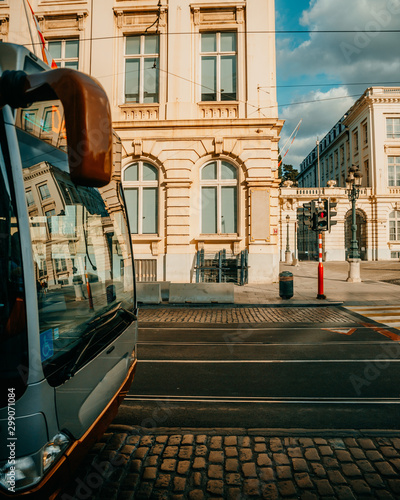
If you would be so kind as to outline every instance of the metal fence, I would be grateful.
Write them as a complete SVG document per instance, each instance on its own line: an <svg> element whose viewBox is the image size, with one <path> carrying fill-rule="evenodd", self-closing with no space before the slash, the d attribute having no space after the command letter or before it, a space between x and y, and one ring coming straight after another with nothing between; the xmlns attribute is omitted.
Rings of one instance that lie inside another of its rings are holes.
<svg viewBox="0 0 400 500"><path fill-rule="evenodd" d="M199 283L204 282L223 283L232 282L240 285L248 284L248 251L244 250L237 255L226 256L226 250L222 250L215 254L205 254L203 249L196 252L196 282Z"/></svg>

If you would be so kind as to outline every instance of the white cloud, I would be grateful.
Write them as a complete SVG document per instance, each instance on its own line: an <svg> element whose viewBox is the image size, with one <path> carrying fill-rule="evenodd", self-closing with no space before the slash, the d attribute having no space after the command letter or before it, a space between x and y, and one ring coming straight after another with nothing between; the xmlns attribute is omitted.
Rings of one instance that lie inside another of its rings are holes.
<svg viewBox="0 0 400 500"><path fill-rule="evenodd" d="M282 148L300 120L302 119L301 125L295 140L289 152L284 159L284 163L291 164L297 169L301 162L315 146L317 138L322 139L325 135L344 114L354 102L355 98L349 97L348 90L344 87L330 89L328 92L314 91L302 96L302 101L311 101L301 104L288 106L282 110L280 117L286 121L282 131L280 145Z"/></svg>
<svg viewBox="0 0 400 500"><path fill-rule="evenodd" d="M317 91L301 96L298 89L295 101L317 100L316 105L312 103L288 106L281 111L280 117L286 120L282 134L281 147L300 119L303 118L302 126L290 152L285 159L285 163L292 163L296 168L314 146L317 136L322 138L351 105L355 99L347 96L357 93L361 95L364 90L376 82L400 82L400 33L385 33L384 30L398 30L400 23L400 0L311 0L309 8L302 13L300 24L312 32L308 35L297 35L306 37L301 43L296 45L298 38L277 39L277 57L278 73L281 79L295 81L301 77L301 81L315 82L316 78L325 75L327 81L343 82L343 86L325 92ZM322 31L349 30L349 33L317 33ZM348 84L363 81L363 86L354 87ZM348 98L323 101L323 99L341 96Z"/></svg>

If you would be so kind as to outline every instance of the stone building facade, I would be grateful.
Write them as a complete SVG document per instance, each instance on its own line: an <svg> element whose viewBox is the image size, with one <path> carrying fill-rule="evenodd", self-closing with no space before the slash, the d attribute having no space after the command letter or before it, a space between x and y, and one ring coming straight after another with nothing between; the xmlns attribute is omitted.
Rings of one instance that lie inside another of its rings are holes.
<svg viewBox="0 0 400 500"><path fill-rule="evenodd" d="M273 0L33 0L31 4L52 55L58 65L76 68L97 78L106 90L111 103L114 129L120 138L119 157L115 164L114 178L122 184L127 204L135 256L150 273L150 280L188 282L195 280L195 256L200 249L211 256L222 250L234 255L248 250L249 282L271 282L277 279L279 267L279 183L277 172L279 134L283 123L278 118L276 91L275 37L275 9ZM38 45L32 46L23 0L5 0L0 3L0 36L2 40L26 45L39 55ZM31 21L30 28L34 41L38 41L35 25Z"/></svg>
<svg viewBox="0 0 400 500"><path fill-rule="evenodd" d="M351 205L347 196L345 180L352 165L358 167L363 176L359 199L357 201L357 211L358 241L362 260L383 260L398 259L400 255L400 87L373 87L368 89L364 93L319 143L319 170L320 180L318 184L318 151L316 146L304 160L301 165L297 188L290 188L291 196L286 199L297 199L296 206L312 199L318 198L319 186L324 197L329 197L338 202L338 224L332 228L332 232L325 235L325 255L328 260L343 260L347 257L351 236ZM289 195L285 188L282 192L283 199Z"/></svg>

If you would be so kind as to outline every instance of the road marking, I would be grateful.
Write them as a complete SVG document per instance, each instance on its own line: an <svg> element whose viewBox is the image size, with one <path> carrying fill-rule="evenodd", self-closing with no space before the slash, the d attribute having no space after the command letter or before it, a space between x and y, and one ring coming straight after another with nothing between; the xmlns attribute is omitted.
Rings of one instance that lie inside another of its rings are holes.
<svg viewBox="0 0 400 500"><path fill-rule="evenodd" d="M334 329L322 328L322 330L328 331L332 332L346 335L350 336L351 335L357 330L357 328L345 329Z"/></svg>
<svg viewBox="0 0 400 500"><path fill-rule="evenodd" d="M400 335L398 335L385 329L375 325L371 324L366 324L362 325L365 326L389 338L394 341L400 341Z"/></svg>
<svg viewBox="0 0 400 500"><path fill-rule="evenodd" d="M394 328L400 329L400 306L392 306L371 305L367 306L344 306L349 310L365 317Z"/></svg>
<svg viewBox="0 0 400 500"><path fill-rule="evenodd" d="M370 359L320 359L310 360L306 359L284 360L210 360L188 359L183 360L171 359L139 359L139 363L175 363L180 364L184 363L199 364L236 364L240 363L255 364L270 364L277 363L281 364L288 363L365 363L376 362L375 358ZM379 358L379 362L384 361L396 363L400 363L400 359L389 359Z"/></svg>

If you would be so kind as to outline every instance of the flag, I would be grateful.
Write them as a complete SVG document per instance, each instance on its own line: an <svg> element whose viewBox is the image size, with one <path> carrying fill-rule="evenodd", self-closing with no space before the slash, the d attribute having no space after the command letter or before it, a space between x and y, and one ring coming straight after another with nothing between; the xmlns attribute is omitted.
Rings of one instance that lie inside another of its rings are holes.
<svg viewBox="0 0 400 500"><path fill-rule="evenodd" d="M49 52L46 48L46 42L40 28L39 24L32 8L30 4L29 0L26 0L31 11L35 24L41 44L42 56L44 62L53 69L57 69L57 65Z"/></svg>
<svg viewBox="0 0 400 500"><path fill-rule="evenodd" d="M300 127L302 120L303 119L301 119L295 129L292 133L288 140L285 144L283 148L283 150L284 150L287 144L292 137L292 140L284 155L282 156L280 161L278 165L279 168L282 163L284 158L287 154L296 137L298 131Z"/></svg>

